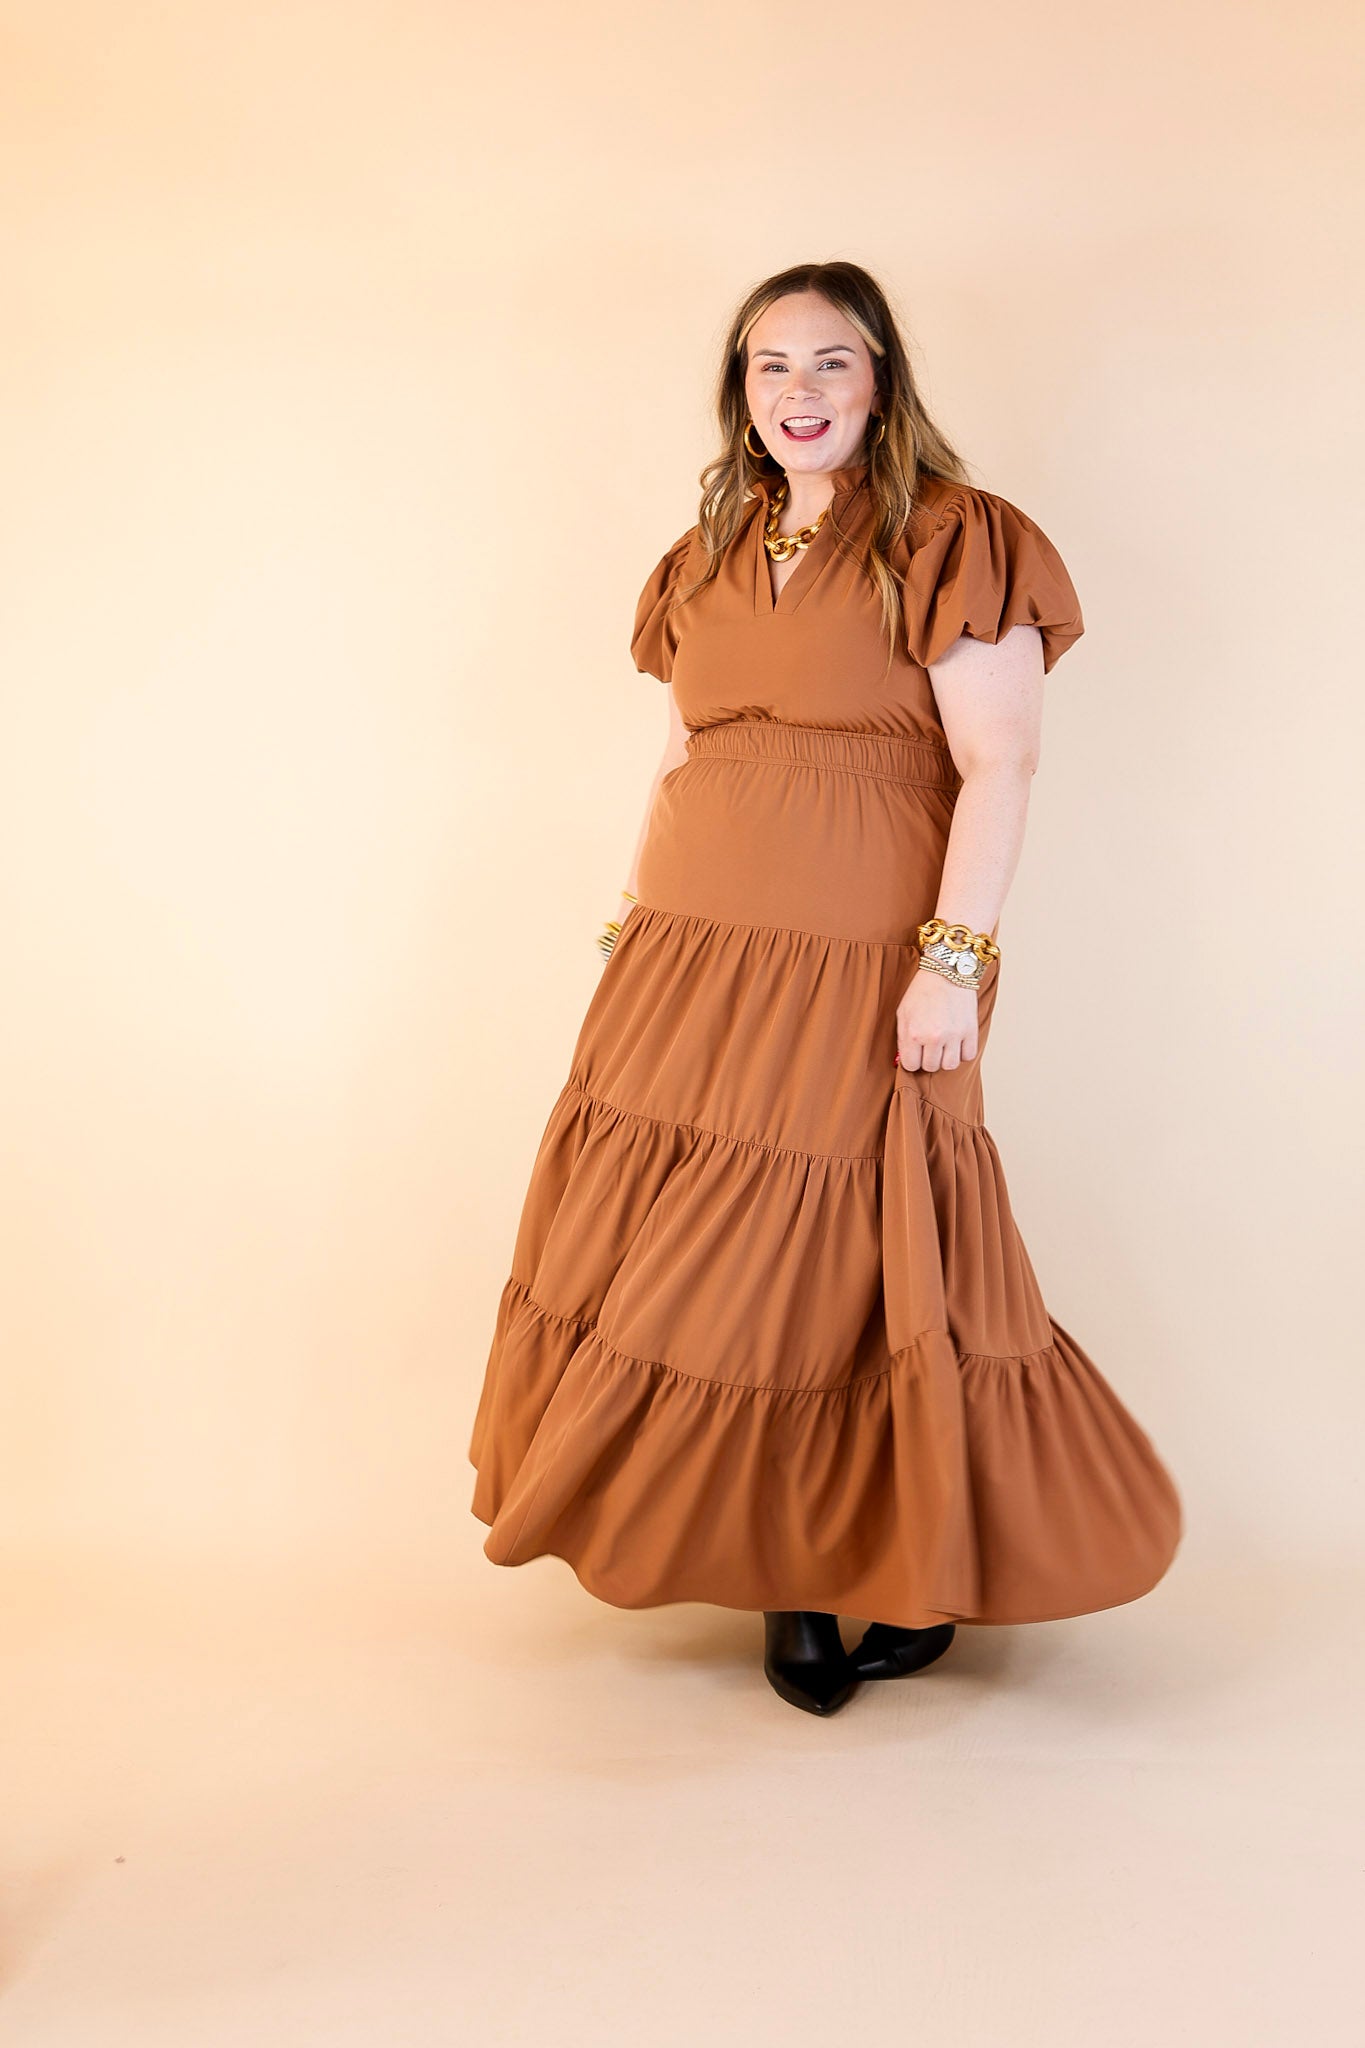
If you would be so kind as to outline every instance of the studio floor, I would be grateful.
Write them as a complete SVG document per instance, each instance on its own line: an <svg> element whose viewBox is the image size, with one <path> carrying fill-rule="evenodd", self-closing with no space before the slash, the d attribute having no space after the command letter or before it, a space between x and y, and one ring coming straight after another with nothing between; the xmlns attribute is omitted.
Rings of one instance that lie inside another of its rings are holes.
<svg viewBox="0 0 1365 2048"><path fill-rule="evenodd" d="M828 1722L785 1707L761 1677L761 1618L691 1605L629 1614L595 1603L557 1559L501 1571L480 1557L477 1530L442 1582L165 1567L160 1574L12 1561L4 1631L4 1938L0 2040L17 2048L436 2048L685 2048L894 2038L930 2048L1333 2048L1355 2041L1363 1793L1359 1736L1362 1581L1346 1571L1207 1571L1182 1559L1148 1599L1080 1621L960 1633L947 1658L916 1678L867 1686Z"/></svg>

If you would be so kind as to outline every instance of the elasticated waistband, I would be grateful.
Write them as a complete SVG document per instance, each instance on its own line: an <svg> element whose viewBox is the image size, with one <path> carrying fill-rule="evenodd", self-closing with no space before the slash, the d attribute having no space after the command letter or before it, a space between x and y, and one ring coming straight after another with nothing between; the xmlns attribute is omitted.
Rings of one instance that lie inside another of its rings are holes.
<svg viewBox="0 0 1365 2048"><path fill-rule="evenodd" d="M900 736L794 724L768 719L733 719L692 730L688 742L688 758L715 757L783 762L956 791L963 780L948 749L929 742L914 741Z"/></svg>

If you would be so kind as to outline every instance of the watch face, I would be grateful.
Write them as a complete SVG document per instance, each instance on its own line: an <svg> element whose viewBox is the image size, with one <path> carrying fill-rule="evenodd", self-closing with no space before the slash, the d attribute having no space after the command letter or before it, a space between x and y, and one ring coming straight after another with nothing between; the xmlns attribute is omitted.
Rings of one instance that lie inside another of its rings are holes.
<svg viewBox="0 0 1365 2048"><path fill-rule="evenodd" d="M972 949L954 949L941 940L928 949L932 956L948 967L962 980L976 979L983 964Z"/></svg>

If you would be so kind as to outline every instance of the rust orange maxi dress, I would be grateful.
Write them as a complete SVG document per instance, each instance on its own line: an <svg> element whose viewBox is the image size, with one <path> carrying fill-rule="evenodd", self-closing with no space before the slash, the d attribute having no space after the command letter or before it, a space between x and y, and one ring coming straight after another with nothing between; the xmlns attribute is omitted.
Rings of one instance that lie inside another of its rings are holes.
<svg viewBox="0 0 1365 2048"><path fill-rule="evenodd" d="M631 648L637 668L672 684L690 734L686 760L661 780L639 866L639 895L602 970L533 1165L472 1432L473 1513L490 1526L483 1550L503 1566L557 1554L597 1597L626 1609L687 1600L743 1609L815 1609L901 1625L1022 1623L1071 1616L1134 1600L1161 1579L1182 1536L1180 1497L1149 1439L1076 1341L1049 1313L1012 1214L999 1156L983 1117L981 1066L1003 960L990 963L980 994L978 1058L936 1073L896 1067L896 1008L915 965L914 932L933 913L959 778L925 671L963 631L991 643L1018 622L1039 626L1049 670L1084 628L1063 560L1036 524L996 493L932 480L902 540L904 634L889 675L879 597L835 539L836 519L854 553L872 518L866 463L837 471L831 512L774 602L761 535L771 486L763 482L713 584L675 612L669 601L701 565L694 527L666 552L641 592Z"/></svg>

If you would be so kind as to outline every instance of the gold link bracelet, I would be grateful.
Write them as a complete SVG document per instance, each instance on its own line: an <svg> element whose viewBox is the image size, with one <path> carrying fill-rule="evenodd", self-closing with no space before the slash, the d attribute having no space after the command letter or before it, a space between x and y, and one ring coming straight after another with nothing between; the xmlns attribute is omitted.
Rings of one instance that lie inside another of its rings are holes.
<svg viewBox="0 0 1365 2048"><path fill-rule="evenodd" d="M606 921L597 943L604 956L609 957L622 929L622 922L614 919ZM639 899L626 889L621 894L632 903L638 903Z"/></svg>
<svg viewBox="0 0 1365 2048"><path fill-rule="evenodd" d="M974 933L969 925L959 923L949 924L944 919L936 917L918 926L918 940L921 966L946 978L963 988L977 988L990 960L1000 957L1000 946L985 933Z"/></svg>

